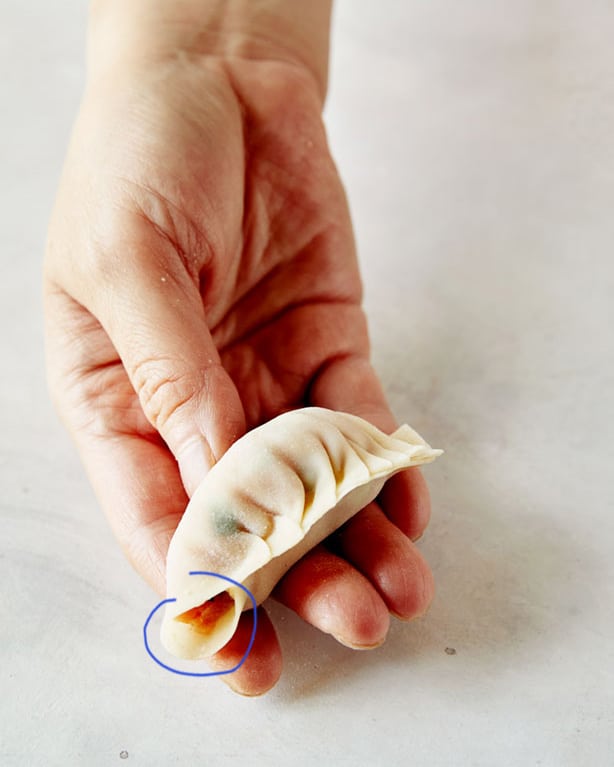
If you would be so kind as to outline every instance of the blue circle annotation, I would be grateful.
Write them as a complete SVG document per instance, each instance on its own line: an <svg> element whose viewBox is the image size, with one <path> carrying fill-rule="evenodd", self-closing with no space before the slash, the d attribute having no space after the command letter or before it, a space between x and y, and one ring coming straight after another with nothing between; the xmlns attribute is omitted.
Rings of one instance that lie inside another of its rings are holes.
<svg viewBox="0 0 614 767"><path fill-rule="evenodd" d="M189 576L212 576L228 582L242 589L249 597L253 606L253 625L250 640L246 650L240 661L231 669L219 671L201 672L190 672L174 668L166 664L154 655L149 645L147 633L148 627L153 617L162 606L176 601L176 598L169 598L162 601L153 608L143 626L143 637L146 650L152 659L163 668L173 673L180 675L196 677L206 677L219 676L233 673L239 669L246 660L252 648L255 638L257 627L257 603L255 598L251 591L242 584L228 577L215 572L201 571L190 571Z"/></svg>

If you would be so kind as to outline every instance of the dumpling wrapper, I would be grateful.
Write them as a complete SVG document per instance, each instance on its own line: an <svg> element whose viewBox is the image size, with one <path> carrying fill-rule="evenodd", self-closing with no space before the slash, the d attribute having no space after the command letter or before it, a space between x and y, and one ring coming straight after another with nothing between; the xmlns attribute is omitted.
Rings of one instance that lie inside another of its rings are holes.
<svg viewBox="0 0 614 767"><path fill-rule="evenodd" d="M321 408L307 408L287 412L253 430L234 443L198 486L170 543L167 560L167 595L177 600L167 605L161 629L161 644L174 656L193 660L209 657L223 647L235 633L241 612L253 606L246 592L217 577L189 575L190 571L207 571L230 577L248 587L260 605L289 568L307 552L377 497L387 478L405 468L430 462L443 452L432 448L406 424L389 436L359 417Z"/></svg>

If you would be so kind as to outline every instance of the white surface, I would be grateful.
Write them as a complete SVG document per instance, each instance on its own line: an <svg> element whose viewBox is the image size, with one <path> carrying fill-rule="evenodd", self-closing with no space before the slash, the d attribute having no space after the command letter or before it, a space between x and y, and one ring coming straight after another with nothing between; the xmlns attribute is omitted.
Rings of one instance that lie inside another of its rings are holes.
<svg viewBox="0 0 614 767"><path fill-rule="evenodd" d="M363 267L376 361L399 417L406 419L447 455L427 471L435 515L421 547L434 567L439 592L427 618L411 625L394 624L386 646L371 653L352 653L273 605L287 662L279 687L260 700L240 699L217 680L185 680L162 671L144 654L140 627L155 598L124 561L48 402L43 378L39 275L45 225L81 85L85 4L72 0L36 4L4 0L0 36L2 115L0 127L2 421L0 435L2 535L0 545L0 765L56 765L287 764L442 765L614 765L614 495L612 481L614 402L614 214L614 7L610 2L457 0L338 3L328 118L332 143L350 195Z"/></svg>

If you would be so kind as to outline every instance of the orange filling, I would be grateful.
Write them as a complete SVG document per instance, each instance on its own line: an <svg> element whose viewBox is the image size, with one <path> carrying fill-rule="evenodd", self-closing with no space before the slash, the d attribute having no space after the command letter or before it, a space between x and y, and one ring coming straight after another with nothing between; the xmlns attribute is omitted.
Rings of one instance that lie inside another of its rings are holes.
<svg viewBox="0 0 614 767"><path fill-rule="evenodd" d="M202 633L210 633L215 627L217 623L228 611L234 607L234 599L226 592L222 592L204 603L185 612L176 617L176 620L184 623L191 624L194 629Z"/></svg>

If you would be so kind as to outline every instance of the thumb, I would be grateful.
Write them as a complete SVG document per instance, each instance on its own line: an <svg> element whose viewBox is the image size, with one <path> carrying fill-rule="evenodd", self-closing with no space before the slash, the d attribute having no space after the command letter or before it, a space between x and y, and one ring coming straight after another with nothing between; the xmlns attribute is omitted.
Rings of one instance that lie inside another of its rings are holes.
<svg viewBox="0 0 614 767"><path fill-rule="evenodd" d="M90 289L86 288L83 302L104 327L120 357L147 419L160 434L178 462L183 483L189 496L211 467L245 430L245 415L236 387L223 367L208 327L200 293L187 271L175 256L173 260L148 258L144 265L141 259L127 258L115 280L108 277L115 271L106 268L93 279L89 274Z"/></svg>
<svg viewBox="0 0 614 767"><path fill-rule="evenodd" d="M208 331L198 336L198 352L192 350L191 359L179 352L181 341L175 336L158 333L154 350L146 353L144 347L139 355L125 358L124 363L147 418L160 434L177 460L185 489L190 497L210 469L245 430L245 420L238 394L231 379L221 365Z"/></svg>

